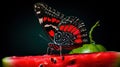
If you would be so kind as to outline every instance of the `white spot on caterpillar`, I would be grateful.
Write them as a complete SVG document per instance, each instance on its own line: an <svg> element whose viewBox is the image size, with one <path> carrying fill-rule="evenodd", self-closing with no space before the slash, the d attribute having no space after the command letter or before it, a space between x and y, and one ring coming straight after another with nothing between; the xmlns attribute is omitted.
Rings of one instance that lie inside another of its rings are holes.
<svg viewBox="0 0 120 67"><path fill-rule="evenodd" d="M86 34L82 34L82 37L86 37L88 35Z"/></svg>
<svg viewBox="0 0 120 67"><path fill-rule="evenodd" d="M39 18L39 23L42 24L43 22L43 18Z"/></svg>
<svg viewBox="0 0 120 67"><path fill-rule="evenodd" d="M39 14L42 12L40 11L35 12L38 14Z"/></svg>
<svg viewBox="0 0 120 67"><path fill-rule="evenodd" d="M84 42L88 42L88 40L84 38L83 41Z"/></svg>
<svg viewBox="0 0 120 67"><path fill-rule="evenodd" d="M34 5L35 8L38 6Z"/></svg>
<svg viewBox="0 0 120 67"><path fill-rule="evenodd" d="M50 27L50 26L57 30L59 29L55 26L50 24L47 24L43 27Z"/></svg>

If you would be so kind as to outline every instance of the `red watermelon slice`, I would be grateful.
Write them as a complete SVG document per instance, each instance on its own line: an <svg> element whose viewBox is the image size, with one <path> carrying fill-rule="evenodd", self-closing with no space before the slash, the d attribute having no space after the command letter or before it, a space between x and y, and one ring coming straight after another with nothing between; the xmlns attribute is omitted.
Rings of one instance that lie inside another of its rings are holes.
<svg viewBox="0 0 120 67"><path fill-rule="evenodd" d="M63 57L62 57L58 55L51 55L35 56L16 56L3 58L3 67L120 67L120 52L106 51L108 52L97 52L91 53L77 54L63 55Z"/></svg>

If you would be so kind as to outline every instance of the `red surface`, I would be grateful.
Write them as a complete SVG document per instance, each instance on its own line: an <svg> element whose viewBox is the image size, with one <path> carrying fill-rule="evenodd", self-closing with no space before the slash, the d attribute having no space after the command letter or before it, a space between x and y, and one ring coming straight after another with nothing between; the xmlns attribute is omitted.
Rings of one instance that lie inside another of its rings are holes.
<svg viewBox="0 0 120 67"><path fill-rule="evenodd" d="M118 53L116 52L96 52L98 53L94 53L78 54L64 55L63 54L64 58L62 56L56 55L51 55L35 56L31 56L15 57L9 57L8 61L9 60L10 61L11 59L11 62L6 63L8 64L12 64L12 65L8 67L40 67L40 65L43 65L43 67L116 67L112 65L114 65L115 62L116 64L116 59L119 59L120 59L120 58L118 58ZM54 62L53 60L54 58Z"/></svg>

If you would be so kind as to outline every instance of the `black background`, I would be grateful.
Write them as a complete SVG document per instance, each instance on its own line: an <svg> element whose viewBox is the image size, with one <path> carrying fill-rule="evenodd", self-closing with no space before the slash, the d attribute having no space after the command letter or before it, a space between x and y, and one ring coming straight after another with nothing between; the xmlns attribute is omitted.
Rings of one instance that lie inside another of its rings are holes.
<svg viewBox="0 0 120 67"><path fill-rule="evenodd" d="M33 4L37 2L44 2L50 6L67 15L77 16L78 17L84 21L88 30L89 31L91 27L95 24L96 21L100 20L100 27L97 27L93 33L93 37L96 42L97 43L101 44L109 51L120 51L119 46L119 40L120 36L119 24L118 5L114 2L105 2L100 0L94 1L88 0L90 1L85 0L79 1L75 0L61 1L63 0L31 0L27 1L22 0L18 0L14 1L4 1L1 10L2 12L1 17L4 19L2 19L0 24L1 30L1 39L0 48L2 53L0 53L1 59L5 57L9 56L32 55L37 55L44 54L46 53L47 43L49 43L43 40L43 39L39 37L39 33L43 33L40 31L41 29L36 17L35 17L33 8Z"/></svg>

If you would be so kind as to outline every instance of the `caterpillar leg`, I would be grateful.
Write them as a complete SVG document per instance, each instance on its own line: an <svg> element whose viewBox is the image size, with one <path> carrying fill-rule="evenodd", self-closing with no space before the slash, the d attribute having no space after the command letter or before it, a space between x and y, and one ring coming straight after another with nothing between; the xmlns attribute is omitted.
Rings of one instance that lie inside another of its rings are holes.
<svg viewBox="0 0 120 67"><path fill-rule="evenodd" d="M47 55L52 54L52 51L55 49L48 47L47 48L47 53L45 54L49 54Z"/></svg>
<svg viewBox="0 0 120 67"><path fill-rule="evenodd" d="M49 46L47 49L47 54L49 54L49 50L50 50L50 54L52 54L52 51L55 50L61 52L59 53L61 57L62 55L62 46L61 46L54 44L51 43L47 45Z"/></svg>
<svg viewBox="0 0 120 67"><path fill-rule="evenodd" d="M62 56L62 46L58 46L60 47L60 56Z"/></svg>

